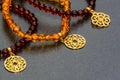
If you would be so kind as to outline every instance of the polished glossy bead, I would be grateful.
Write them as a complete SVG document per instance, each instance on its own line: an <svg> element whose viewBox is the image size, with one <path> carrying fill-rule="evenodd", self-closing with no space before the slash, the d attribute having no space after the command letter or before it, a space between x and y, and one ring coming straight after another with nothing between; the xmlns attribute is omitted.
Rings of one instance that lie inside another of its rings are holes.
<svg viewBox="0 0 120 80"><path fill-rule="evenodd" d="M71 10L69 10L65 12L65 15L70 16L71 16L72 12L71 14Z"/></svg>
<svg viewBox="0 0 120 80"><path fill-rule="evenodd" d="M39 6L40 11L41 10L45 10L45 6L46 8L45 4L42 4L42 2Z"/></svg>
<svg viewBox="0 0 120 80"><path fill-rule="evenodd" d="M60 10L58 13L59 16L63 17L65 12L64 10Z"/></svg>
<svg viewBox="0 0 120 80"><path fill-rule="evenodd" d="M47 6L46 5L45 12L48 13L51 11L51 7Z"/></svg>
<svg viewBox="0 0 120 80"><path fill-rule="evenodd" d="M52 14L55 15L58 13L58 9L57 8L53 8L52 10Z"/></svg>
<svg viewBox="0 0 120 80"><path fill-rule="evenodd" d="M8 58L6 57L10 56L7 49L4 49L1 51L3 59L4 58Z"/></svg>
<svg viewBox="0 0 120 80"><path fill-rule="evenodd" d="M25 15L27 15L31 12L29 10L25 10Z"/></svg>
<svg viewBox="0 0 120 80"><path fill-rule="evenodd" d="M40 4L39 3L37 0L35 2L35 6L34 7L38 8Z"/></svg>
<svg viewBox="0 0 120 80"><path fill-rule="evenodd" d="M24 11L23 13L24 9L25 8L20 7L20 15L23 16L24 15Z"/></svg>
<svg viewBox="0 0 120 80"><path fill-rule="evenodd" d="M15 54L16 52L17 47L15 45L10 47L13 53Z"/></svg>
<svg viewBox="0 0 120 80"><path fill-rule="evenodd" d="M86 14L90 12L86 9L82 10L84 11L84 14Z"/></svg>
<svg viewBox="0 0 120 80"><path fill-rule="evenodd" d="M72 17L77 17L78 16L78 12L75 10L73 10L72 13Z"/></svg>

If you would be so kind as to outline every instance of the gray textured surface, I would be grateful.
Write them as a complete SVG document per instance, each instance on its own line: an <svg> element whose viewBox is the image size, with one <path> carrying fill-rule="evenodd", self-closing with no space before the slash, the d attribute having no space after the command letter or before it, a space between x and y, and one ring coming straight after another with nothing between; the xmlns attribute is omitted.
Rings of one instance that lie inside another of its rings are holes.
<svg viewBox="0 0 120 80"><path fill-rule="evenodd" d="M20 55L24 57L27 61L27 69L19 74L15 74L7 72L4 68L3 64L3 60L0 60L0 80L120 80L120 48L120 35L119 37L120 31L120 20L119 22L120 17L119 13L120 13L119 9L120 7L119 5L120 1L118 0L97 0L96 3L96 11L102 11L109 14L111 17L111 21L112 21L109 27L110 28L102 29L95 29L91 27L91 21L86 19L83 23L79 24L74 24L74 27L72 23L76 23L77 19L72 18L71 25L71 30L69 34L73 33L77 33L82 35L86 38L87 42L87 44L83 49L75 51L76 50L71 50L65 47L64 44L56 45L49 45L42 47L43 43L33 43L17 55ZM24 6L28 9L29 9L33 12L35 12L35 14L38 18L39 23L38 32L39 33L47 33L56 32L59 30L60 26L61 18L57 16L53 16L45 13L46 12L40 12L26 3L24 3ZM15 34L14 36L11 31L9 31L2 19L1 12L0 15L0 48L6 47L14 43L13 41L16 40ZM72 9L83 9L86 5L85 1L81 0L71 0L72 5ZM26 31L29 25L26 20L17 16L18 15L13 15L17 23L21 26L24 31ZM45 44L49 44L51 43L47 43Z"/></svg>

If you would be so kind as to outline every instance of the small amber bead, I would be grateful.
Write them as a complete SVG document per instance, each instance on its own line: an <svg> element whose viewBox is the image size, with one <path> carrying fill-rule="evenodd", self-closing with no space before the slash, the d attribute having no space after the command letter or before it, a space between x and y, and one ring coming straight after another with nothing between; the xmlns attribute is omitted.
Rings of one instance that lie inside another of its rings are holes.
<svg viewBox="0 0 120 80"><path fill-rule="evenodd" d="M28 40L32 40L32 36L28 34L27 33L24 37Z"/></svg>
<svg viewBox="0 0 120 80"><path fill-rule="evenodd" d="M36 36L38 35L34 33L33 35L32 33L32 39L35 40L36 40L40 37Z"/></svg>
<svg viewBox="0 0 120 80"><path fill-rule="evenodd" d="M23 38L25 37L25 34L24 33L19 31L17 35Z"/></svg>

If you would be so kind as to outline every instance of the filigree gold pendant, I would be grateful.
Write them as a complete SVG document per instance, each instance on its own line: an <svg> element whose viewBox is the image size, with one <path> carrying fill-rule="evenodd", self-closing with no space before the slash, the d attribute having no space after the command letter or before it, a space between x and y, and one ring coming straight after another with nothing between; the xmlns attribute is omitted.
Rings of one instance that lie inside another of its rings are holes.
<svg viewBox="0 0 120 80"><path fill-rule="evenodd" d="M84 37L80 35L76 34L70 34L72 35L68 35L64 40L64 43L68 48L78 50L76 49L80 49L84 47L86 43L86 41Z"/></svg>
<svg viewBox="0 0 120 80"><path fill-rule="evenodd" d="M8 49L10 56L11 57L9 57L4 61L4 65L5 69L11 72L16 73L23 71L26 67L26 63L25 59L20 56L14 56L16 55L12 52L11 48L8 48Z"/></svg>
<svg viewBox="0 0 120 80"><path fill-rule="evenodd" d="M26 67L26 63L25 59L24 59L20 56L11 56L9 57L5 60L4 65L6 69L7 70L11 72L17 73L23 71Z"/></svg>
<svg viewBox="0 0 120 80"><path fill-rule="evenodd" d="M93 24L100 27L100 28L104 28L109 26L110 22L111 22L110 17L109 15L102 12L96 12L90 8L89 7L85 8L90 12L92 13L91 19Z"/></svg>

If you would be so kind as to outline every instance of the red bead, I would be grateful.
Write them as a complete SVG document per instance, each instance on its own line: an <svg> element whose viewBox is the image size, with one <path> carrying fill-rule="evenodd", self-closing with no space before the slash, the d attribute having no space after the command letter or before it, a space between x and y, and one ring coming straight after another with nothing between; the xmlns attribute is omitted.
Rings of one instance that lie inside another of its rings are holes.
<svg viewBox="0 0 120 80"><path fill-rule="evenodd" d="M67 10L69 11L66 11L66 15L70 17L71 15L71 10Z"/></svg>
<svg viewBox="0 0 120 80"><path fill-rule="evenodd" d="M65 10L60 10L58 14L59 16L63 17L65 12L63 11Z"/></svg>
<svg viewBox="0 0 120 80"><path fill-rule="evenodd" d="M31 0L29 1L32 6L34 4L34 0Z"/></svg>
<svg viewBox="0 0 120 80"><path fill-rule="evenodd" d="M83 10L85 14L89 13L90 12L86 9Z"/></svg>
<svg viewBox="0 0 120 80"><path fill-rule="evenodd" d="M8 50L7 49L3 49L1 53L2 53L2 57L5 58L9 57L10 56Z"/></svg>
<svg viewBox="0 0 120 80"><path fill-rule="evenodd" d="M45 4L40 3L39 8L41 10L45 10L45 6L46 8Z"/></svg>
<svg viewBox="0 0 120 80"><path fill-rule="evenodd" d="M34 17L32 17L31 20L37 22L37 19Z"/></svg>
<svg viewBox="0 0 120 80"><path fill-rule="evenodd" d="M45 12L48 13L51 11L51 7L47 6L46 5Z"/></svg>
<svg viewBox="0 0 120 80"><path fill-rule="evenodd" d="M39 7L39 2L36 0L34 4L34 7L37 8Z"/></svg>
<svg viewBox="0 0 120 80"><path fill-rule="evenodd" d="M24 10L21 6L20 8L20 15L23 16L24 14L23 10L24 12Z"/></svg>
<svg viewBox="0 0 120 80"><path fill-rule="evenodd" d="M27 15L31 12L29 10L25 10L25 14Z"/></svg>
<svg viewBox="0 0 120 80"><path fill-rule="evenodd" d="M55 15L58 13L58 9L57 8L53 8L52 10L52 14Z"/></svg>
<svg viewBox="0 0 120 80"><path fill-rule="evenodd" d="M15 46L11 46L11 49L14 54L16 51L16 47Z"/></svg>
<svg viewBox="0 0 120 80"><path fill-rule="evenodd" d="M78 16L78 12L75 10L73 10L72 13L72 17L77 17Z"/></svg>

